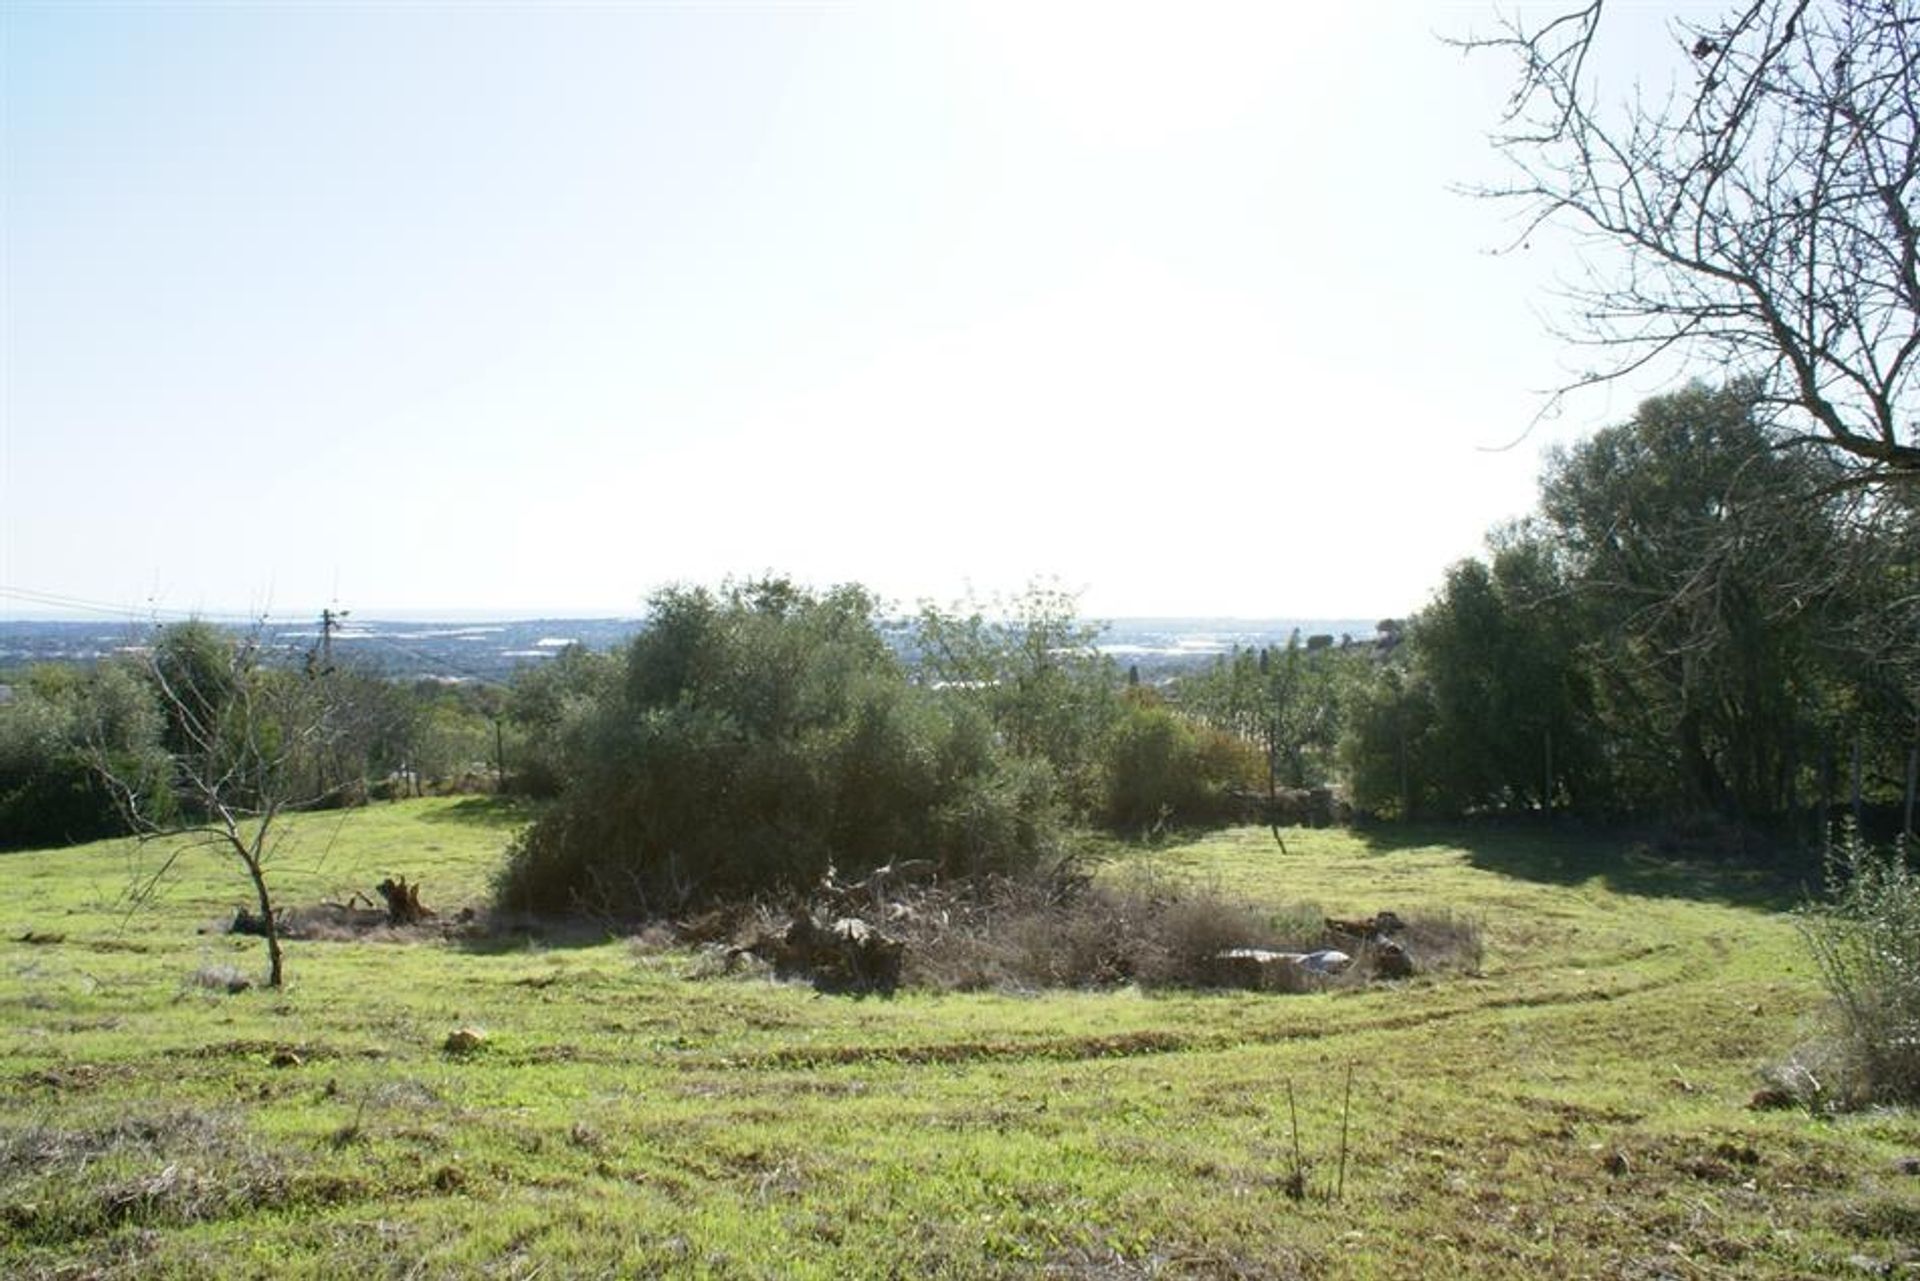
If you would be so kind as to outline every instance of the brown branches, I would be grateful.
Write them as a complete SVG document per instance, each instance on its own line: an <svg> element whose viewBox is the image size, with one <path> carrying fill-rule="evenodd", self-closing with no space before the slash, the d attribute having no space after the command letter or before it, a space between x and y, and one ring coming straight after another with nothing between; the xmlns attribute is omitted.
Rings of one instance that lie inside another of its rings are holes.
<svg viewBox="0 0 1920 1281"><path fill-rule="evenodd" d="M269 957L269 986L280 986L284 972L280 933L267 873L279 816L289 809L307 808L325 802L341 785L328 782L322 765L334 735L336 697L328 680L263 666L255 637L237 637L196 621L160 630L138 673L151 691L165 726L161 736L166 755L166 778L158 780L132 775L100 744L93 751L95 771L116 799L131 830L144 839L166 836L195 837L222 850L244 874L256 906ZM179 845L140 894L148 894L178 856Z"/></svg>
<svg viewBox="0 0 1920 1281"><path fill-rule="evenodd" d="M1607 27L1602 0L1533 26L1510 19L1495 36L1459 42L1468 50L1494 50L1516 60L1516 85L1493 143L1516 168L1514 183L1477 193L1520 203L1524 238L1546 224L1562 225L1614 251L1588 260L1579 276L1563 288L1563 337L1601 354L1597 368L1559 387L1553 398L1635 371L1670 353L1711 363L1722 375L1757 378L1764 402L1837 451L1868 481L1920 482L1920 438L1914 402L1920 358L1920 239L1915 210L1920 184L1920 2L1903 0L1819 4L1812 0L1751 0L1717 24L1675 24L1672 33L1690 69L1665 97L1640 93L1610 106L1589 57Z"/></svg>

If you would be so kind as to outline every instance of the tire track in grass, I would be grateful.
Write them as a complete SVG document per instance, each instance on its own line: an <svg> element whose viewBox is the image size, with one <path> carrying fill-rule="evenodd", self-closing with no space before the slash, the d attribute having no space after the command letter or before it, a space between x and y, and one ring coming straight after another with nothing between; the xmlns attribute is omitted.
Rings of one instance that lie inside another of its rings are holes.
<svg viewBox="0 0 1920 1281"><path fill-rule="evenodd" d="M857 1045L788 1047L762 1053L682 1060L676 1065L687 1071L778 1071L875 1064L911 1066L1024 1061L1082 1061L1194 1052L1215 1052L1245 1047L1314 1041L1353 1035L1410 1030L1504 1010L1577 1006L1626 999L1671 988L1689 980L1683 973L1634 984L1575 991L1516 993L1466 1005L1413 1011L1332 1026L1312 1024L1277 1025L1230 1034L1184 1033L1150 1028L1128 1033L1015 1041L959 1041L911 1043L891 1046Z"/></svg>

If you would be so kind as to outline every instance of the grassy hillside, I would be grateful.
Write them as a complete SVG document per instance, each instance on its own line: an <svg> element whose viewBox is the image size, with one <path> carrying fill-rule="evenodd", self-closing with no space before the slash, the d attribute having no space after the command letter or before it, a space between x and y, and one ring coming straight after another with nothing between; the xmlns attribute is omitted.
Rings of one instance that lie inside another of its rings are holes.
<svg viewBox="0 0 1920 1281"><path fill-rule="evenodd" d="M1481 974L1303 996L1110 992L824 997L800 986L719 974L709 958L592 935L562 939L295 941L287 990L230 995L195 978L262 968L259 941L215 933L245 894L211 849L183 852L155 901L129 909L127 890L167 852L112 844L0 857L0 1271L9 1275L542 1276L1374 1276L1815 1277L1913 1263L1904 1242L1920 1240L1920 1181L1894 1164L1920 1152L1920 1122L1900 1112L1830 1120L1745 1109L1759 1070L1809 1035L1819 994L1792 927L1761 887L1566 837L1436 832L1386 841L1333 832L1290 835L1288 856L1249 829L1135 859L1277 905L1308 901L1336 914L1451 910L1481 920L1488 949ZM433 800L297 819L274 867L283 903L318 903L403 873L441 910L481 901L517 816L489 802ZM1353 1079L1344 1197L1333 1199L1347 1068ZM476 1053L445 1053L447 1033L468 1024L488 1034ZM1296 1121L1307 1195L1294 1197Z"/></svg>

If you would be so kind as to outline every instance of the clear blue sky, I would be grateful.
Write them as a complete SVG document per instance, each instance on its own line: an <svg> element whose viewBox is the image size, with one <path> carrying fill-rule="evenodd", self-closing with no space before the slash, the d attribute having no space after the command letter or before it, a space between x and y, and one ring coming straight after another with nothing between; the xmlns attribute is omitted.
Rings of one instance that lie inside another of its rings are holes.
<svg viewBox="0 0 1920 1281"><path fill-rule="evenodd" d="M1487 145L1507 70L1438 41L1489 19L1482 5L995 5L31 4L0 8L4 287L0 419L0 586L143 609L292 613L332 602L369 616L401 608L633 613L655 585L777 569L816 583L861 580L904 604L1058 578L1096 615L1374 616L1411 610L1490 525L1529 506L1540 448L1627 413L1643 386L1596 398L1507 451L1569 360L1537 315L1565 248L1490 257L1508 231L1503 210L1449 190L1502 172ZM1621 58L1652 59L1668 8L1624 14ZM33 612L19 597L0 597L0 617Z"/></svg>

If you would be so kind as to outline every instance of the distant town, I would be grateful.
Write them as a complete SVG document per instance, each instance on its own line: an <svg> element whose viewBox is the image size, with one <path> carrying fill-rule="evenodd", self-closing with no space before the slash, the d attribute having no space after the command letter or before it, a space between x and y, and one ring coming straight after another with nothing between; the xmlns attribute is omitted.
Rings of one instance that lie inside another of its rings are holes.
<svg viewBox="0 0 1920 1281"><path fill-rule="evenodd" d="M644 626L642 619L586 618L450 622L365 620L342 614L330 631L334 659L397 679L502 682L518 668L547 662L573 644L601 652L621 644ZM1100 647L1124 667L1136 667L1144 674L1188 669L1234 649L1285 645L1297 632L1303 644L1336 645L1374 641L1379 630L1376 621L1334 620L1166 618L1117 620L1105 625ZM113 654L141 649L151 635L152 623L106 620L0 620L0 671L43 662L93 663ZM271 620L256 626L261 646L294 662L319 649L323 624L318 616L310 620ZM891 632L903 653L910 648L909 624L902 622Z"/></svg>

